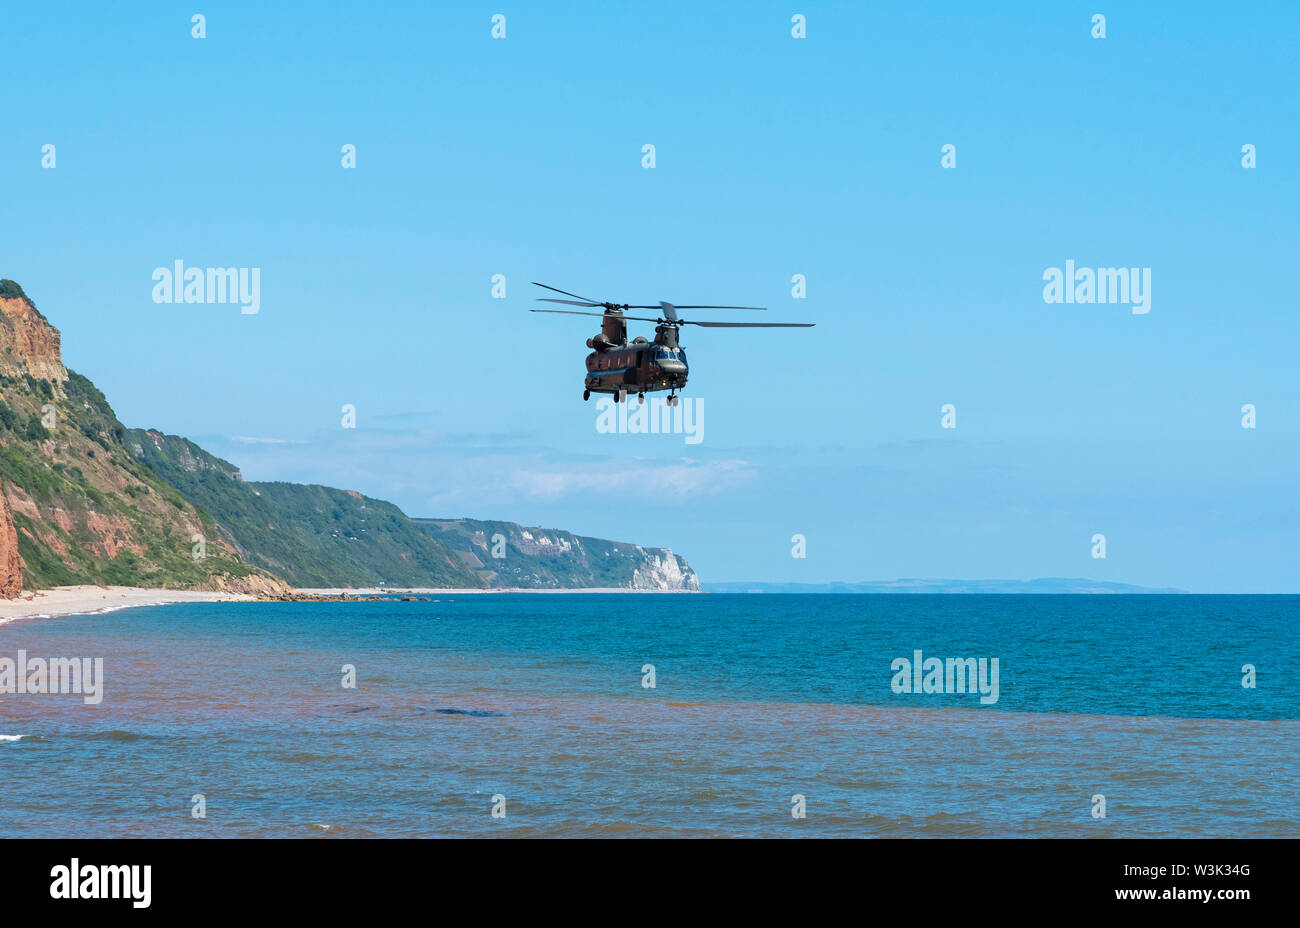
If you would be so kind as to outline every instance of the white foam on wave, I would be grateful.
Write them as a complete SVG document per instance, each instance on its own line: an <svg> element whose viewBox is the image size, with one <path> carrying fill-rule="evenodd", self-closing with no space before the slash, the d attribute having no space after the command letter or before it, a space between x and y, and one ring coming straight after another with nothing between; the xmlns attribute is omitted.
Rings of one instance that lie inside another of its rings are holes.
<svg viewBox="0 0 1300 928"><path fill-rule="evenodd" d="M43 613L24 616L15 616L3 618L0 618L0 626L24 619L52 618L52 614L47 614Z"/></svg>
<svg viewBox="0 0 1300 928"><path fill-rule="evenodd" d="M0 742L15 742L27 736L25 735L0 735Z"/></svg>

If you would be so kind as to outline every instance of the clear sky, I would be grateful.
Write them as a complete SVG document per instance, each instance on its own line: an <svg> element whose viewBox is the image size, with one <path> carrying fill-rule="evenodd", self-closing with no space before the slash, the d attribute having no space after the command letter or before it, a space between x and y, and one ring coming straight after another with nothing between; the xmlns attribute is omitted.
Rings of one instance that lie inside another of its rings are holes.
<svg viewBox="0 0 1300 928"><path fill-rule="evenodd" d="M675 549L706 581L1075 576L1230 593L1300 591L1300 395L1296 389L1300 6L1294 3L742 3L18 4L5 10L0 276L17 279L63 334L65 361L103 389L125 423L186 435L241 466L247 478L329 483L391 500L416 516L500 518ZM704 399L704 436L599 434L594 404L580 400L591 319L536 315L532 279L616 302L741 303L769 306L768 320L817 322L812 330L684 330L692 372L686 396ZM180 259L190 266L260 267L262 308L153 303L153 270ZM1150 313L1111 303L1044 303L1044 270L1075 266L1151 268ZM205 14L207 38L192 39L191 13ZM341 428L342 404L356 405L357 429ZM792 275L806 275L807 299L791 297ZM492 14L506 15L506 39L492 39ZM807 558L791 557L793 534L807 536ZM955 405L957 428L941 428L941 406ZM492 275L506 275L506 299L492 299ZM341 167L342 145L356 145L356 168ZM1257 428L1241 428L1245 403L1257 407ZM1094 533L1106 535L1107 558L1092 558ZM791 37L793 14L805 15L807 38ZM1091 37L1096 12L1106 15L1106 38ZM45 144L55 145L56 168L41 168ZM1257 167L1242 168L1245 144L1256 146ZM940 166L946 144L956 146L956 168ZM656 167L642 168L644 144L655 145Z"/></svg>

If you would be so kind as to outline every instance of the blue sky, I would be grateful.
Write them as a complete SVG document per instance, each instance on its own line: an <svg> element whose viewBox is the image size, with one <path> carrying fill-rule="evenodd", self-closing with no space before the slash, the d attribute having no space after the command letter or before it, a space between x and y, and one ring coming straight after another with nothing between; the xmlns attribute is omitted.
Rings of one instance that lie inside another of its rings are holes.
<svg viewBox="0 0 1300 928"><path fill-rule="evenodd" d="M1227 593L1300 591L1296 286L1299 10L1294 3L888 4L623 4L282 4L27 4L6 12L0 275L18 280L64 335L65 361L101 386L125 423L189 436L241 466L247 478L331 483L395 501L412 515L497 517L675 549L708 580L1081 576ZM534 315L532 279L612 301L763 304L772 320L816 321L809 330L686 331L692 398L704 399L706 436L600 434L580 388L592 319ZM247 316L231 305L154 304L151 273L179 258L189 265L261 268L261 312ZM1136 316L1123 304L1045 304L1042 274L1065 264L1151 268L1151 312ZM192 39L190 14L206 14L207 38ZM1242 404L1256 404L1258 428L1241 429ZM807 16L807 39L791 38L791 14ZM807 275L807 299L791 298L791 275ZM507 38L491 39L491 15L506 14ZM957 406L957 429L941 429L942 404ZM358 428L340 428L342 404L355 404ZM1107 559L1091 557L1093 533L1107 535ZM492 275L506 275L507 299L491 299ZM807 536L807 558L791 558L792 534ZM56 145L57 168L41 168L42 145ZM956 145L957 167L940 167L942 145ZM346 143L357 146L357 168L339 166ZM1106 38L1090 37L1095 12L1106 15ZM1256 146L1257 168L1241 167L1243 144ZM656 168L640 166L645 143L656 145Z"/></svg>

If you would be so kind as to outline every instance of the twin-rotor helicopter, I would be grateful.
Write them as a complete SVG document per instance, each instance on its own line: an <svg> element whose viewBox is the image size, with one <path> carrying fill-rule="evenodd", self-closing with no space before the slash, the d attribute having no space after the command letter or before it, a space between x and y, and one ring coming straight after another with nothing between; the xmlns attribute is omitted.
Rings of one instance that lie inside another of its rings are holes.
<svg viewBox="0 0 1300 928"><path fill-rule="evenodd" d="M679 327L686 325L717 328L812 327L811 323L724 322L687 320L678 316L677 310L739 310L764 311L766 307L695 305L676 305L661 301L657 306L620 304L593 300L534 281L539 286L575 299L538 298L547 302L594 308L603 308L603 312L537 309L531 312L598 316L602 318L601 331L585 342L593 351L587 358L583 399L587 401L592 393L611 393L616 404L634 392L642 404L648 392L669 391L668 405L678 405L677 392L685 386L689 372L685 352L679 342ZM653 341L639 336L628 342L626 321L654 322L656 326ZM640 317L623 315L629 310L660 310L660 317Z"/></svg>

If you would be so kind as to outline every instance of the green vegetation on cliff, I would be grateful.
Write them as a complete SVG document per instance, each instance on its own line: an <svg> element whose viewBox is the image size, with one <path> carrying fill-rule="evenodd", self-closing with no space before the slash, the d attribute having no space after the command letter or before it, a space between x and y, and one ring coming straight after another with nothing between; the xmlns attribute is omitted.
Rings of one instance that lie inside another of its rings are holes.
<svg viewBox="0 0 1300 928"><path fill-rule="evenodd" d="M123 439L129 451L214 519L218 529L249 563L264 567L300 587L513 587L542 589L589 588L699 589L695 576L684 560L663 549L643 549L635 545L578 536L568 532L526 528L515 523L462 520L410 519L393 504L335 488L280 482L244 482L237 467L184 438L150 430L131 429ZM501 535L500 558L492 557L493 537Z"/></svg>
<svg viewBox="0 0 1300 928"><path fill-rule="evenodd" d="M12 280L6 279L0 279L0 299L8 298L25 299L35 310L35 305L26 294L20 284Z"/></svg>
<svg viewBox="0 0 1300 928"><path fill-rule="evenodd" d="M280 482L243 482L236 466L209 453L187 439L150 430L131 429L125 440L131 452L182 494L211 513L218 527L249 562L266 568L299 587L425 586L480 587L484 584L439 540L418 528L393 504L335 488Z"/></svg>
<svg viewBox="0 0 1300 928"><path fill-rule="evenodd" d="M215 536L211 520L129 453L120 442L125 430L101 392L87 378L70 371L66 383L38 380L28 375L0 378L0 484L10 501L26 588L89 583L162 587L242 588L241 581L262 573L247 566L231 549L209 544L203 558L193 557L193 535Z"/></svg>

